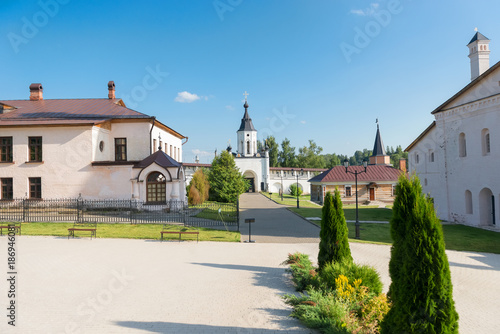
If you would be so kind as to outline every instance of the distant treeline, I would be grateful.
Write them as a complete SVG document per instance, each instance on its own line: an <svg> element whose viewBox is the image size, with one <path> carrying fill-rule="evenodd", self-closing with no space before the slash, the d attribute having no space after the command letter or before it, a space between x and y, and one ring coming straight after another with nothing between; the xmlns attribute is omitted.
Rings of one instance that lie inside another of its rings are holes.
<svg viewBox="0 0 500 334"><path fill-rule="evenodd" d="M354 151L354 155L350 156L339 154L322 154L323 148L317 145L313 140L309 140L309 145L298 149L298 155L296 152L296 148L291 146L290 141L286 137L279 146L274 136L269 136L262 142L258 140L258 147L259 151L265 147L269 149L270 167L289 167L312 168L332 168L333 166L342 165L344 160L347 158L350 165L361 165L364 159L368 159L373 151L366 149ZM399 168L399 159L407 159L408 153L403 151L400 145L395 148L387 146L386 153L390 156L392 167Z"/></svg>

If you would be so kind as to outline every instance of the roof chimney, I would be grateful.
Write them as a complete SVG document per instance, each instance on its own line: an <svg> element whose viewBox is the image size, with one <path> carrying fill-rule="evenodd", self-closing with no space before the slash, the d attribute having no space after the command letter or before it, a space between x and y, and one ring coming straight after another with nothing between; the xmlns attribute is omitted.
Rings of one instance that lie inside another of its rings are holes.
<svg viewBox="0 0 500 334"><path fill-rule="evenodd" d="M109 81L108 84L108 98L111 99L115 99L115 85L114 81Z"/></svg>
<svg viewBox="0 0 500 334"><path fill-rule="evenodd" d="M490 40L479 32L478 32L476 27L476 32L475 34L467 46L469 47L469 54L471 70L471 81L475 80L478 77L484 73L490 67L489 62L489 56L490 52L489 47Z"/></svg>
<svg viewBox="0 0 500 334"><path fill-rule="evenodd" d="M399 160L399 168L401 171L406 173L407 171L406 163L406 159L402 158L400 159Z"/></svg>
<svg viewBox="0 0 500 334"><path fill-rule="evenodd" d="M41 84L39 83L32 83L29 88L30 88L30 100L33 101L43 100L43 88Z"/></svg>

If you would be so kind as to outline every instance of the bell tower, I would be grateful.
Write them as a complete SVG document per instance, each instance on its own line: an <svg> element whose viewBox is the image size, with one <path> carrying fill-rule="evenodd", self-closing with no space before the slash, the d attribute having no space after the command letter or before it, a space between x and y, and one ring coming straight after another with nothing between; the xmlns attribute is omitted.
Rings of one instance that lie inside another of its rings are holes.
<svg viewBox="0 0 500 334"><path fill-rule="evenodd" d="M245 92L243 95L245 96L245 101L244 105L245 111L243 118L242 118L240 127L237 132L238 144L238 154L244 157L250 157L254 156L257 152L257 131L254 127L251 119L248 113L248 108L249 106L247 100L248 93Z"/></svg>
<svg viewBox="0 0 500 334"><path fill-rule="evenodd" d="M490 40L479 32L478 32L476 27L476 32L475 34L467 46L468 46L469 50L469 54L471 70L471 81L473 81L487 70L488 70L490 66L489 61L489 56L490 52L489 47Z"/></svg>

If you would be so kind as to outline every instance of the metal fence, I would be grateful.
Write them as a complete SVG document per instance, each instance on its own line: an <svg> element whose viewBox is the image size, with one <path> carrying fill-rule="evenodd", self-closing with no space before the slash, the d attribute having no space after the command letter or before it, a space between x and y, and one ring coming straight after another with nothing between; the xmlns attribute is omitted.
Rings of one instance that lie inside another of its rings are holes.
<svg viewBox="0 0 500 334"><path fill-rule="evenodd" d="M239 204L208 202L201 205L191 206L183 201L170 201L160 204L150 204L140 200L117 200L113 199L97 200L77 198L75 199L55 199L33 200L26 199L0 200L0 221L19 222L75 222L108 223L155 224L163 224L167 223L197 227L218 227L235 230L239 230Z"/></svg>

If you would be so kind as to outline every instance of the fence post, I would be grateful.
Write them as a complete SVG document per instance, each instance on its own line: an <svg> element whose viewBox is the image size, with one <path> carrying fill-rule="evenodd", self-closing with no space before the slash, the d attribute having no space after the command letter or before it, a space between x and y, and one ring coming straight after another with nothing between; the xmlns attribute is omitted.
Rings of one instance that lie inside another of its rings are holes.
<svg viewBox="0 0 500 334"><path fill-rule="evenodd" d="M23 198L23 203L22 201L23 207L23 222L26 222L26 198Z"/></svg>
<svg viewBox="0 0 500 334"><path fill-rule="evenodd" d="M237 198L237 203L235 204L237 204L236 208L237 212L237 231L240 232L240 223L239 206L239 194Z"/></svg>

